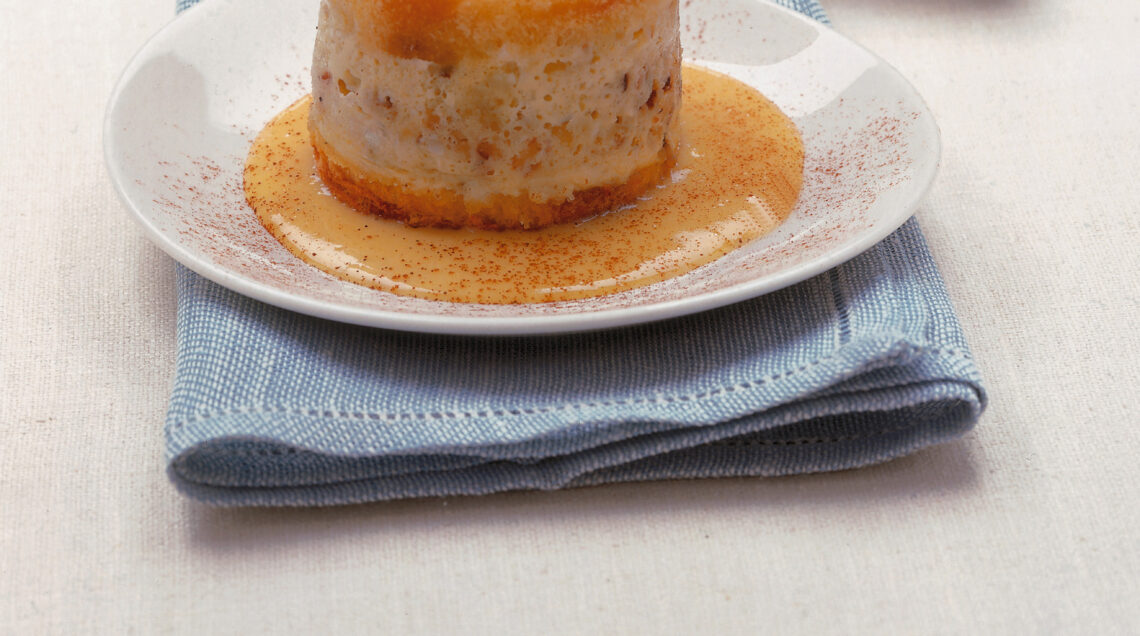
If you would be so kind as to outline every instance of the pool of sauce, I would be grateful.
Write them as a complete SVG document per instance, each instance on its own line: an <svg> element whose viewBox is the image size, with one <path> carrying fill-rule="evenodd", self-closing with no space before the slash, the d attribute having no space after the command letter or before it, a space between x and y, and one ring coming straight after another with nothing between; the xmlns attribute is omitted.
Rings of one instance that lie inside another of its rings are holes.
<svg viewBox="0 0 1140 636"><path fill-rule="evenodd" d="M688 65L683 70L684 99L681 114L685 143L670 182L657 186L634 204L584 221L537 230L493 231L417 228L358 212L331 196L318 177L307 133L308 97L298 101L272 120L254 141L244 173L246 197L261 223L293 254L329 274L354 283L389 292L451 302L504 304L561 301L614 293L675 277L708 263L774 229L791 213L801 188L804 156L802 141L792 121L756 90L731 78Z"/></svg>

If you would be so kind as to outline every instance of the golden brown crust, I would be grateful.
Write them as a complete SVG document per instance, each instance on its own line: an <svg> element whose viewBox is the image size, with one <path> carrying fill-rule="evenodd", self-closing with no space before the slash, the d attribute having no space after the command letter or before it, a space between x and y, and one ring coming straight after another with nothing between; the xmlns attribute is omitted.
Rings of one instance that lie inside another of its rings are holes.
<svg viewBox="0 0 1140 636"><path fill-rule="evenodd" d="M451 64L468 55L481 55L496 48L505 41L532 46L550 42L552 30L556 39L574 40L591 36L601 30L625 28L643 0L342 0L355 24L362 25L362 36L374 46L398 57L422 59L441 64Z"/></svg>
<svg viewBox="0 0 1140 636"><path fill-rule="evenodd" d="M425 191L408 191L399 185L360 175L340 160L335 150L321 138L320 133L311 128L312 144L320 177L333 195L346 204L360 211L402 221L414 227L434 226L455 228L464 227L493 230L518 229L537 229L555 224L579 220L628 204L667 176L676 162L670 145L663 147L656 162L636 170L626 182L611 186L600 186L578 191L568 200L557 202L534 202L529 197L499 195L487 202L469 203L459 194L448 190Z"/></svg>

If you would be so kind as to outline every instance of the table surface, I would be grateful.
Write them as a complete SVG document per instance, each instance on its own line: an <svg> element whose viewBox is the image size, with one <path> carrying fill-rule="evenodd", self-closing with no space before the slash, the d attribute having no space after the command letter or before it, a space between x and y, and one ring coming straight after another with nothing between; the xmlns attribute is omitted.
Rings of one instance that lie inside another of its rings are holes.
<svg viewBox="0 0 1140 636"><path fill-rule="evenodd" d="M76 3L51 0L0 5L5 90L0 98L0 204L9 239L0 255L0 367L0 633L407 632L750 633L761 627L780 633L1030 632L1135 633L1140 630L1140 415L1134 398L1140 369L1140 122L1140 2L1126 0L831 0L825 4L838 29L886 58L920 89L940 122L946 148L939 179L918 213L991 393L991 407L968 437L879 467L826 475L619 485L570 491L422 500L318 510L217 510L176 495L164 475L162 426L173 370L175 303L173 262L149 243L124 213L103 170L100 129L105 102L120 69L143 42L173 16L173 0Z"/></svg>

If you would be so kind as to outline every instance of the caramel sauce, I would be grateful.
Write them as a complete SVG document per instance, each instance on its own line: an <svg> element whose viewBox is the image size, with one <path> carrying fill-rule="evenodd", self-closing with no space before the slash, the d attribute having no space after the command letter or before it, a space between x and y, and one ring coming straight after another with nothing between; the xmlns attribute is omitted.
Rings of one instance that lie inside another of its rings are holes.
<svg viewBox="0 0 1140 636"><path fill-rule="evenodd" d="M246 198L261 222L291 253L333 276L379 290L443 301L504 304L560 301L614 293L678 276L709 262L769 232L790 214L801 188L804 155L802 141L792 121L755 89L723 75L686 65L683 76L684 100L681 113L685 144L670 183L657 186L635 204L580 222L530 231L490 231L417 228L355 211L329 194L318 178L307 131L308 97L297 102L271 121L253 143L245 171Z"/></svg>

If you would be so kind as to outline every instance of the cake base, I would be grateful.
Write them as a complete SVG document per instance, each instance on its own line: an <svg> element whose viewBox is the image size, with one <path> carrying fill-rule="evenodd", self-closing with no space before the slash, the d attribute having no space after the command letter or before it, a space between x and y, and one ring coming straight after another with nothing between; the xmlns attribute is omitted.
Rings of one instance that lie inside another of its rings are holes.
<svg viewBox="0 0 1140 636"><path fill-rule="evenodd" d="M631 203L650 188L667 178L676 162L672 144L666 144L659 153L657 161L634 171L624 183L594 187L576 191L567 200L536 202L526 195L513 196L493 195L486 201L471 201L450 190L415 191L398 184L363 175L345 165L336 152L311 126L310 135L319 175L330 192L339 200L359 211L401 221L413 227L477 228L491 230L534 229L588 218Z"/></svg>

